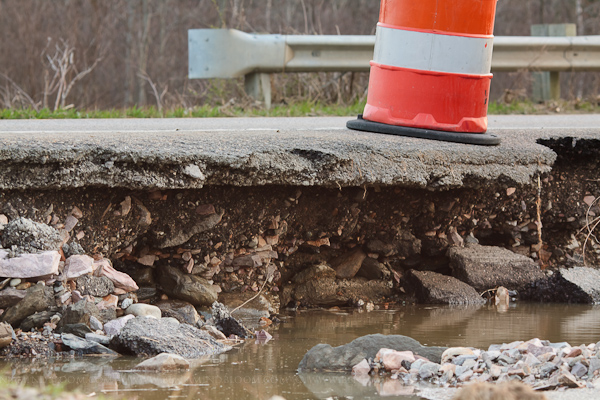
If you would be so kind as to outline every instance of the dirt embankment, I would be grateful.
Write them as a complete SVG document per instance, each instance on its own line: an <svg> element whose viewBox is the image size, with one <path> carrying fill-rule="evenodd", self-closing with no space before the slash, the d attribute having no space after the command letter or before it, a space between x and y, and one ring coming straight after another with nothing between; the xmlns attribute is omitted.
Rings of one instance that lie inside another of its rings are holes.
<svg viewBox="0 0 600 400"><path fill-rule="evenodd" d="M551 173L540 177L539 186L517 186L508 181L477 188L440 191L397 187L327 188L274 186L252 187L213 186L191 190L141 191L90 188L65 191L3 191L0 198L1 211L9 220L25 217L69 232L70 238L64 248L65 255L80 253L110 258L116 268L131 275L140 287L139 298L152 301L164 292L173 293L164 286L163 271L170 265L184 274L203 277L223 297L227 293L255 293L262 289L279 299L282 306L345 305L371 301L411 299L412 289L403 278L408 270L434 271L446 275L452 275L447 249L470 242L503 247L531 258L543 269L582 262L582 247L586 243L586 262L594 265L600 249L592 235L586 242L586 225L593 227L600 210L594 198L600 194L600 179L597 172L599 145L597 141L563 139L544 142L560 155Z"/></svg>

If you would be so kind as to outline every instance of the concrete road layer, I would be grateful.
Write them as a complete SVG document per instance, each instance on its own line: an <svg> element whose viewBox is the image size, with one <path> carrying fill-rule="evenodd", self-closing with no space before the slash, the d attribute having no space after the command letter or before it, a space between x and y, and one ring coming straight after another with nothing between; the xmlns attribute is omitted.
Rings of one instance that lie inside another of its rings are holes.
<svg viewBox="0 0 600 400"><path fill-rule="evenodd" d="M67 188L91 186L143 189L148 188L198 188L208 185L293 185L334 187L376 185L393 185L441 190L459 187L478 187L496 182L514 185L533 185L537 174L549 171L557 156L551 147L558 141L569 141L574 146L584 140L600 140L600 115L581 115L513 116L489 116L489 131L502 137L500 146L477 146L348 130L345 126L350 117L154 119L5 120L0 121L0 189Z"/></svg>

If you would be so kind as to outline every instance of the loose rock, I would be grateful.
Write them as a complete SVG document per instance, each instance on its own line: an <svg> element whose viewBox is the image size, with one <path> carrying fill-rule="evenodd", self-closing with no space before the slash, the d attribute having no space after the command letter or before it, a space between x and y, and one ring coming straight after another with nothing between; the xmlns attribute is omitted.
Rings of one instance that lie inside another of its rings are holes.
<svg viewBox="0 0 600 400"><path fill-rule="evenodd" d="M0 348L3 348L9 346L12 342L12 341L15 336L12 326L7 323L4 322L0 323Z"/></svg>
<svg viewBox="0 0 600 400"><path fill-rule="evenodd" d="M83 295L90 295L96 297L104 297L114 292L114 286L113 282L109 279L105 277L99 277L87 275L84 275L77 278L76 283L77 290Z"/></svg>
<svg viewBox="0 0 600 400"><path fill-rule="evenodd" d="M45 251L39 254L23 254L17 257L0 259L0 277L17 278L30 278L57 274L60 260L60 254L56 251Z"/></svg>
<svg viewBox="0 0 600 400"><path fill-rule="evenodd" d="M217 302L213 303L211 308L212 314L216 328L220 331L227 337L234 335L243 338L247 338L252 337L252 333L244 326L242 322L232 317L227 307L220 303Z"/></svg>
<svg viewBox="0 0 600 400"><path fill-rule="evenodd" d="M71 334L63 333L61 337L62 342L73 350L80 352L83 354L89 354L107 356L118 356L119 354L108 348L96 342L87 340Z"/></svg>
<svg viewBox="0 0 600 400"><path fill-rule="evenodd" d="M484 304L485 300L470 286L453 277L430 271L422 271L410 270L406 275L406 279L410 288L415 292L417 299L420 303L457 304Z"/></svg>
<svg viewBox="0 0 600 400"><path fill-rule="evenodd" d="M14 327L18 327L25 318L37 312L46 311L54 306L54 294L52 289L43 285L35 285L28 289L27 290L27 294L20 302L9 308L1 315L0 320L8 323Z"/></svg>
<svg viewBox="0 0 600 400"><path fill-rule="evenodd" d="M185 274L173 267L166 266L159 269L159 281L163 289L168 295L188 302L197 306L209 306L217 300L217 293L206 280L198 276Z"/></svg>
<svg viewBox="0 0 600 400"><path fill-rule="evenodd" d="M133 315L137 317L152 317L159 320L162 316L161 310L159 307L147 304L138 303L130 305L125 311L126 315Z"/></svg>
<svg viewBox="0 0 600 400"><path fill-rule="evenodd" d="M534 261L528 257L517 254L503 248L491 246L483 246L476 244L470 244L465 247L453 247L449 249L449 254L453 276L468 284L480 292L498 286L503 286L512 290L520 290L530 283L545 278L545 275Z"/></svg>
<svg viewBox="0 0 600 400"><path fill-rule="evenodd" d="M337 278L344 279L349 279L354 277L360 269L364 259L368 256L359 248L356 249L334 259L330 262L331 266L336 272Z"/></svg>
<svg viewBox="0 0 600 400"><path fill-rule="evenodd" d="M163 353L174 353L186 358L198 358L205 355L218 354L229 350L232 348L216 341L207 333L189 325L169 322L167 318L161 319L137 317L128 321L118 335L114 336L111 342L111 346L126 354L154 356Z"/></svg>
<svg viewBox="0 0 600 400"><path fill-rule="evenodd" d="M125 315L125 316L109 321L104 324L103 329L106 334L110 336L117 335L129 320L130 320L136 317L133 315Z"/></svg>
<svg viewBox="0 0 600 400"><path fill-rule="evenodd" d="M198 313L192 304L183 301L171 300L163 301L156 304L162 313L162 317L172 317L176 319L181 323L184 323L195 326L198 321L200 317Z"/></svg>
<svg viewBox="0 0 600 400"><path fill-rule="evenodd" d="M73 279L77 278L83 275L91 274L93 271L93 265L94 261L93 258L86 255L73 255L66 259L63 274L66 280Z"/></svg>
<svg viewBox="0 0 600 400"><path fill-rule="evenodd" d="M327 344L320 344L315 346L306 353L298 367L298 371L322 371L326 370L335 371L349 371L364 358L371 359L375 358L380 349L385 348L401 351L410 351L417 355L424 357L434 362L440 362L443 351L447 349L443 347L433 347L423 346L417 341L411 338L400 335L387 335L375 334L361 337L345 345L334 348Z"/></svg>

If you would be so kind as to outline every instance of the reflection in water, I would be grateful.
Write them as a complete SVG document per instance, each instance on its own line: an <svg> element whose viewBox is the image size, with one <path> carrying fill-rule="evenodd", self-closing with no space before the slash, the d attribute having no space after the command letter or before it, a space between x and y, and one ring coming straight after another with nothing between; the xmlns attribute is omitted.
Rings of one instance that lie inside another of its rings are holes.
<svg viewBox="0 0 600 400"><path fill-rule="evenodd" d="M393 398L405 393L402 399L417 399L423 388L417 388L414 396L411 392L416 389L392 380L355 379L350 375L330 374L296 374L296 367L307 350L319 343L328 343L335 346L347 343L360 336L375 333L408 335L427 345L444 346L467 346L487 348L490 344L526 340L536 337L557 342L566 341L573 345L595 343L600 335L600 307L573 305L513 304L507 309L499 310L494 306L469 307L425 306L407 306L394 309L369 312L349 311L345 312L307 311L291 315L276 330L272 330L273 339L265 343L252 340L227 353L194 362L190 371L181 373L142 373L131 370L141 360L125 357L110 359L83 358L68 360L15 360L2 362L4 376L8 379L22 381L28 385L39 385L41 381L48 383L64 383L68 390L78 389L86 393L103 391L109 396L132 399L196 398L245 400L250 399L267 399L276 393L289 400L351 396L355 398ZM440 392L432 397L438 399L448 396Z"/></svg>

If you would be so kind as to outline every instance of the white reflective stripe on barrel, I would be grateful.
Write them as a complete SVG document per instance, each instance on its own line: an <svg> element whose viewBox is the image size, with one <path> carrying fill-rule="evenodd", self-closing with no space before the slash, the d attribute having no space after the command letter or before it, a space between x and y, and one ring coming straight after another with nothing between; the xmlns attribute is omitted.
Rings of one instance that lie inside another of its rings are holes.
<svg viewBox="0 0 600 400"><path fill-rule="evenodd" d="M471 37L395 29L379 25L377 29L377 34L373 61L380 64L396 67L438 72L480 75L490 74L491 68L493 37Z"/></svg>

